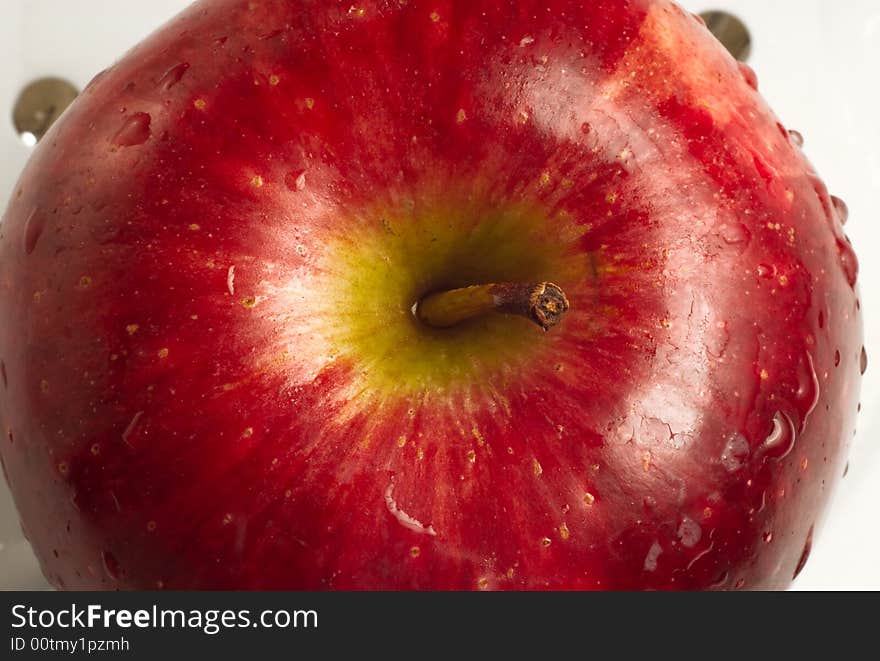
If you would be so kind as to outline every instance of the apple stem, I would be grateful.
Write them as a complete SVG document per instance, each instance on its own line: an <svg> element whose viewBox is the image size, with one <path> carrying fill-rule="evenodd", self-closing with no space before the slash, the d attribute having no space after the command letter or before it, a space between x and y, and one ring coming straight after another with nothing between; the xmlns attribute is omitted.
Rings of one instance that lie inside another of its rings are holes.
<svg viewBox="0 0 880 661"><path fill-rule="evenodd" d="M427 326L438 328L448 328L468 319L491 312L518 315L530 320L539 326L545 331L560 322L570 306L562 288L546 281L538 284L500 283L477 285L429 294L419 301L414 307L415 316Z"/></svg>

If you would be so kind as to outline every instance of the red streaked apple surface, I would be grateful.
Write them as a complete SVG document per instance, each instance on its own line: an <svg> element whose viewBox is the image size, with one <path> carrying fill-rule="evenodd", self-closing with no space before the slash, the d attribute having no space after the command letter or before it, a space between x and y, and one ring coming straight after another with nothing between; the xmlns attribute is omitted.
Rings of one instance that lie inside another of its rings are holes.
<svg viewBox="0 0 880 661"><path fill-rule="evenodd" d="M22 177L0 227L0 417L4 468L25 528L49 581L64 588L431 589L690 589L783 588L803 566L834 484L843 472L864 366L855 256L844 234L845 206L830 195L788 132L756 92L754 74L729 56L697 19L664 0L313 3L288 0L200 1L99 76L44 139ZM428 327L412 310L432 293L498 282L558 284L571 306L563 321L546 332L521 317L490 313L444 328Z"/></svg>

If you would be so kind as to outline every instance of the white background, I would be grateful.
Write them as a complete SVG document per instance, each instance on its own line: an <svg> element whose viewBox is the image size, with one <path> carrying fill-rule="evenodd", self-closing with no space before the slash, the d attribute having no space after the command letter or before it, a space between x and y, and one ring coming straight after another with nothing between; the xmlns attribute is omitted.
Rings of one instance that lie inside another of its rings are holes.
<svg viewBox="0 0 880 661"><path fill-rule="evenodd" d="M812 556L793 589L880 589L880 447L875 439L880 423L880 259L873 260L872 250L880 238L880 4L877 0L721 0L681 0L688 10L726 9L738 15L750 29L754 43L749 62L757 72L762 91L785 125L804 133L807 153L833 192L847 201L851 212L847 230L860 257L862 298L869 360L877 357L864 378L859 431L852 449L850 471L837 492L830 515L813 548ZM30 81L45 74L67 78L81 89L91 77L189 3L181 0L0 0L0 210L4 207L29 153L16 134L10 121L13 104L19 90ZM0 482L0 588L47 587L26 542L22 539L17 516L4 483Z"/></svg>

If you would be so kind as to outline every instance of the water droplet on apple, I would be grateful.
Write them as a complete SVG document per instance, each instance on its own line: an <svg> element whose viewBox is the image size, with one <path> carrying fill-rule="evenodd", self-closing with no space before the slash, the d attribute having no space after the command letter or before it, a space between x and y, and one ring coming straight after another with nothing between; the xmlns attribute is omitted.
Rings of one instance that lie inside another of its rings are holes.
<svg viewBox="0 0 880 661"><path fill-rule="evenodd" d="M641 420L638 432L638 440L640 445L647 446L664 443L669 441L672 435L669 425L660 419L651 417L646 417Z"/></svg>
<svg viewBox="0 0 880 661"><path fill-rule="evenodd" d="M657 568L659 556L662 554L662 548L656 540L647 552L644 562L643 567L645 571L654 572Z"/></svg>
<svg viewBox="0 0 880 661"><path fill-rule="evenodd" d="M788 139L788 132L785 128L782 123L778 122L776 124L777 128L781 134L784 138Z"/></svg>
<svg viewBox="0 0 880 661"><path fill-rule="evenodd" d="M802 134L796 130L789 130L788 132L792 143L799 148L803 147L804 143L804 139Z"/></svg>
<svg viewBox="0 0 880 661"><path fill-rule="evenodd" d="M812 355L807 351L798 365L797 374L797 386L794 394L798 404L800 418L799 431L803 432L808 418L818 403L820 395L820 386Z"/></svg>
<svg viewBox="0 0 880 661"><path fill-rule="evenodd" d="M774 265L759 264L756 270L759 277L766 279L773 279L776 274L776 269Z"/></svg>
<svg viewBox="0 0 880 661"><path fill-rule="evenodd" d="M127 118L113 140L114 144L120 146L135 146L140 145L147 141L151 135L150 127L151 121L151 117L148 113L140 112L134 114Z"/></svg>
<svg viewBox="0 0 880 661"><path fill-rule="evenodd" d="M717 589L722 587L728 581L729 577L729 572L725 571L720 575L709 585L710 588Z"/></svg>
<svg viewBox="0 0 880 661"><path fill-rule="evenodd" d="M169 69L162 77L159 81L159 85L163 90L167 91L174 87L179 82L190 67L190 64L186 62L182 62Z"/></svg>
<svg viewBox="0 0 880 661"><path fill-rule="evenodd" d="M87 84L83 91L86 92L88 91L111 70L112 67L103 70L97 73Z"/></svg>
<svg viewBox="0 0 880 661"><path fill-rule="evenodd" d="M102 560L104 568L108 576L115 581L118 580L120 573L120 567L118 561L112 553L108 551L102 551Z"/></svg>
<svg viewBox="0 0 880 661"><path fill-rule="evenodd" d="M750 450L748 442L743 435L738 432L733 432L728 438L726 442L720 458L722 466L729 472L735 472L743 467L749 455Z"/></svg>
<svg viewBox="0 0 880 661"><path fill-rule="evenodd" d="M772 532L768 531L767 531L762 536L765 543L769 543L773 540L773 536Z"/></svg>
<svg viewBox="0 0 880 661"><path fill-rule="evenodd" d="M718 235L725 244L738 247L741 250L747 246L751 239L751 235L749 231L743 224L736 222L725 222L719 226L717 231Z"/></svg>
<svg viewBox="0 0 880 661"><path fill-rule="evenodd" d="M774 414L772 421L772 428L769 434L761 445L761 452L765 458L781 459L787 456L791 452L794 447L796 439L796 433L794 423L788 415L781 411L779 411Z"/></svg>
<svg viewBox="0 0 880 661"><path fill-rule="evenodd" d="M145 411L140 411L136 412L123 432L121 437L123 442L127 445L131 446L140 420Z"/></svg>
<svg viewBox="0 0 880 661"><path fill-rule="evenodd" d="M24 234L24 245L25 253L29 255L33 253L40 238L44 230L45 224L45 216L38 212L37 208L33 208L25 223Z"/></svg>
<svg viewBox="0 0 880 661"><path fill-rule="evenodd" d="M838 216L840 222L843 226L848 221L849 213L848 205L839 197L832 195L831 198L832 204Z"/></svg>
<svg viewBox="0 0 880 661"><path fill-rule="evenodd" d="M685 548L692 548L699 542L702 537L702 528L698 523L685 515L682 520L678 528L677 534L680 542Z"/></svg>
<svg viewBox="0 0 880 661"><path fill-rule="evenodd" d="M807 536L801 555L794 571L792 579L795 579L800 574L809 558L811 550L813 537L813 529L812 525L808 532Z"/></svg>
<svg viewBox="0 0 880 661"><path fill-rule="evenodd" d="M861 348L860 359L860 372L863 376L867 369L868 362L868 358L866 350L864 346Z"/></svg>
<svg viewBox="0 0 880 661"><path fill-rule="evenodd" d="M851 287L855 286L857 280L859 267L857 258L853 249L849 242L838 239L836 243L840 263L848 283Z"/></svg>
<svg viewBox="0 0 880 661"><path fill-rule="evenodd" d="M748 86L755 90L758 90L758 81L757 76L753 69L749 65L744 62L738 62L738 65L743 78Z"/></svg>
<svg viewBox="0 0 880 661"><path fill-rule="evenodd" d="M289 190L298 192L304 190L306 185L306 174L305 170L299 170L287 174L285 177L285 183Z"/></svg>
<svg viewBox="0 0 880 661"><path fill-rule="evenodd" d="M841 357L840 351L839 350L835 350L834 357L834 366L837 367L840 365Z"/></svg>

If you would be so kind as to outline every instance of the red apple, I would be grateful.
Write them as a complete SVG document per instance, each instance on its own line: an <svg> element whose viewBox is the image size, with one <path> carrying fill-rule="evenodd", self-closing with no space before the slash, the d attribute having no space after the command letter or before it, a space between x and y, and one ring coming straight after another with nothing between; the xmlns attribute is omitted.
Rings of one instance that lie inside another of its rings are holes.
<svg viewBox="0 0 880 661"><path fill-rule="evenodd" d="M287 0L202 0L98 77L37 148L4 217L0 247L0 418L4 466L25 528L49 581L66 588L566 589L783 588L803 566L832 488L843 472L864 362L854 254L844 234L845 207L829 194L793 139L757 93L752 72L734 61L698 20L665 0L365 1L357 4ZM559 285L571 309L549 332L512 312L526 303L523 292L548 281Z"/></svg>

